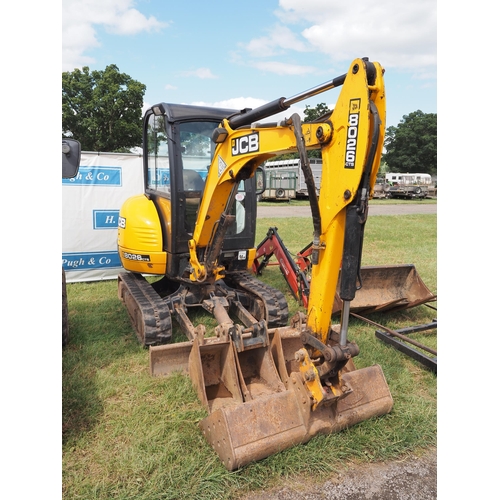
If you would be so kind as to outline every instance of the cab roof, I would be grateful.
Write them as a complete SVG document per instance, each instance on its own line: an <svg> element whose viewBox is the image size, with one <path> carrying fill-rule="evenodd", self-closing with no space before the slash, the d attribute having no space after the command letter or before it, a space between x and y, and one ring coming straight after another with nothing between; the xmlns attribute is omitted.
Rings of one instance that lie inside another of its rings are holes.
<svg viewBox="0 0 500 500"><path fill-rule="evenodd" d="M241 111L239 110L201 106L166 103L159 103L159 104L152 106L151 109L158 107L162 108L169 122L180 121L189 121L197 119L202 120L214 120L219 121Z"/></svg>

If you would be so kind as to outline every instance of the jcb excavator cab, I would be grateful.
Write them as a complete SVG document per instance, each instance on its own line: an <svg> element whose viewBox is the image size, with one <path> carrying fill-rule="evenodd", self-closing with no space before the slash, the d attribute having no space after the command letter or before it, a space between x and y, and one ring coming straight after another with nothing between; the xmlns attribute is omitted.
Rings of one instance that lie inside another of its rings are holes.
<svg viewBox="0 0 500 500"><path fill-rule="evenodd" d="M214 279L202 285L192 282L189 243L193 236L198 210L206 185L209 168L218 168L220 173L223 167L212 161L216 145L211 136L223 119L236 113L235 110L175 104L161 103L149 109L144 115L143 134L144 156L143 160L144 182L144 194L127 199L120 211L118 238L118 248L122 266L132 273L122 273L119 277L119 296L125 302L140 341L145 345L163 344L171 339L171 314L179 321L188 338L196 335L194 327L183 313L191 306L200 306L212 312L214 305L210 304L211 296L221 294L247 306L257 322L263 319L279 326L287 322L288 310L282 293L273 289L270 299L246 296L248 300L228 289L221 290L223 284L218 282L214 290ZM225 285L238 286L235 280L251 281L257 288L263 285L250 275L241 275L250 269L254 258L257 200L256 175L237 181L228 199L218 198L217 203L228 206L224 211L224 222L217 220L217 226L224 224L224 235L215 251L218 266L224 268ZM270 315L265 305L266 300L283 304L276 323ZM149 286L142 275L160 275L165 277ZM205 261L207 249L202 247L198 252L198 258Z"/></svg>
<svg viewBox="0 0 500 500"><path fill-rule="evenodd" d="M147 153L144 157L144 165L146 193L160 210L165 211L169 205L170 215L161 220L171 220L171 226L164 228L163 248L167 254L168 275L181 275L185 265L185 259L188 254L188 242L192 237L197 212L216 144L211 139L213 130L218 126L222 119L236 112L232 110L162 103L148 111L145 117L144 141L147 146ZM255 177L240 183L233 208L236 218L226 235L224 242L227 270L248 268L248 249L253 248L255 241L256 208Z"/></svg>

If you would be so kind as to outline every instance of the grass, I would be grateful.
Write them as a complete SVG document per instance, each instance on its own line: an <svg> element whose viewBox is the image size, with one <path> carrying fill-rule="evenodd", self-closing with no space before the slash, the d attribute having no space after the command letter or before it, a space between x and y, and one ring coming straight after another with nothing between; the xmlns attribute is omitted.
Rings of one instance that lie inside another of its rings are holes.
<svg viewBox="0 0 500 500"><path fill-rule="evenodd" d="M198 423L206 414L187 378L178 374L166 379L154 379L149 376L147 351L138 344L124 307L118 299L116 281L68 284L70 314L70 342L63 352L63 442L62 471L63 499L240 499L247 492L269 488L300 477L320 480L352 463L395 459L436 445L437 411L437 377L416 362L376 339L373 326L353 318L348 335L357 342L361 350L355 361L358 368L380 363L394 399L394 408L389 415L367 421L340 433L316 437L306 445L297 446L231 473L226 470L199 431ZM414 263L424 282L433 292L437 292L436 215L416 215L412 216L380 216L368 218L365 236L363 265L377 264ZM270 226L277 225L281 236L291 252L296 253L308 243L313 230L310 218L279 219L258 219L256 243L260 242ZM436 312L425 305L408 310L389 314L370 315L370 319L393 328L426 323L436 316ZM292 297L277 266L267 266L261 278L286 293L292 315L300 307ZM438 335L434 332L413 337L435 349Z"/></svg>

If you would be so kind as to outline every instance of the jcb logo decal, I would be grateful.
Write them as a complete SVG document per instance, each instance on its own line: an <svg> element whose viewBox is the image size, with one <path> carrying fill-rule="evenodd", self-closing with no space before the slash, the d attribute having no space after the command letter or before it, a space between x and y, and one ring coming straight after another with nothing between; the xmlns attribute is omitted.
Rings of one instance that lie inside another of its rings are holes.
<svg viewBox="0 0 500 500"><path fill-rule="evenodd" d="M232 155L235 156L255 152L259 151L259 136L258 132L256 132L251 134L233 139L231 144L232 148Z"/></svg>
<svg viewBox="0 0 500 500"><path fill-rule="evenodd" d="M360 98L350 100L348 123L345 162L344 168L353 169L355 168L356 151L358 136L359 115L360 109Z"/></svg>

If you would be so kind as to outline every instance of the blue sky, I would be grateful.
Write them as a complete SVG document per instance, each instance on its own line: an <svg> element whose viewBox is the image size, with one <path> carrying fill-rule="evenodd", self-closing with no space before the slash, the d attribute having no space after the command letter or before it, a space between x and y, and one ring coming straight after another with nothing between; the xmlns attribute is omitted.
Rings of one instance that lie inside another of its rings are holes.
<svg viewBox="0 0 500 500"><path fill-rule="evenodd" d="M254 0L250 2L231 0L208 1L128 0L62 0L62 71L70 71L87 65L92 70L103 70L108 64L116 64L120 70L146 85L145 107L161 101L229 107L239 109L247 107L253 108L280 97L290 97L323 83L346 72L353 59L366 56L384 66L387 101L387 125L397 125L405 114L418 110L428 113L437 113L437 0L381 0L377 2L334 0ZM300 103L286 114L323 102L332 108L339 92L334 90Z"/></svg>

